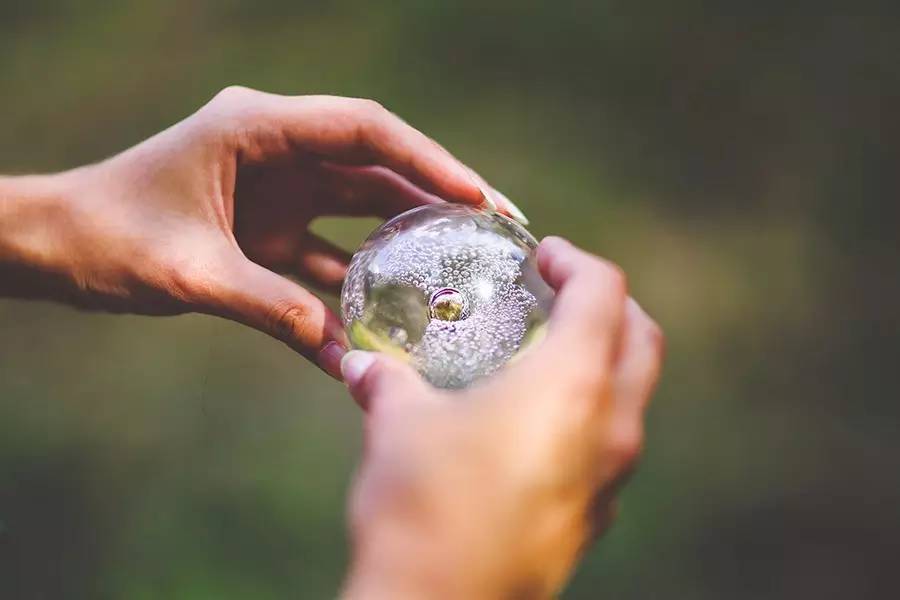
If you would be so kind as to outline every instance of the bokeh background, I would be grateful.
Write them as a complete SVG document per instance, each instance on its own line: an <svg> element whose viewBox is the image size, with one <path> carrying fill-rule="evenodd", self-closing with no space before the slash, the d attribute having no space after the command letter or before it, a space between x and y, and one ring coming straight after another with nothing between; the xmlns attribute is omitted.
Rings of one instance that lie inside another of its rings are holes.
<svg viewBox="0 0 900 600"><path fill-rule="evenodd" d="M525 209L538 236L557 232L623 265L634 294L668 332L668 364L649 419L645 462L624 496L619 521L580 567L563 598L817 599L898 597L900 502L900 278L896 143L900 129L900 14L893 3L741 1L618 2L346 1L196 1L0 0L0 172L52 171L102 159L185 117L227 84L238 83L284 94L327 93L375 98L450 148ZM343 502L360 448L360 415L343 389L277 342L248 329L210 317L144 318L88 314L52 304L4 301L0 303L0 598L93 598L324 598L336 596L347 560ZM352 249L376 223L323 222L322 231Z"/></svg>

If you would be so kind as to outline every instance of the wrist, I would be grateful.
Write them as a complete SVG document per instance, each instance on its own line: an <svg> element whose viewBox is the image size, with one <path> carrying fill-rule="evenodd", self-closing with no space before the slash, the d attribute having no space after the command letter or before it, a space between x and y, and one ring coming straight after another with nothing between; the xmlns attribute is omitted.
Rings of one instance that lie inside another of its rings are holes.
<svg viewBox="0 0 900 600"><path fill-rule="evenodd" d="M426 527L412 528L393 523L359 535L354 545L353 561L343 597L350 600L388 598L401 600L427 598L438 600L512 598L538 598L544 596L528 594L518 573L498 568L506 562L488 555L486 544L476 542L463 544L461 539L446 530L433 530Z"/></svg>
<svg viewBox="0 0 900 600"><path fill-rule="evenodd" d="M68 263L71 257L67 249L68 225L71 220L71 206L73 202L76 177L73 172L59 174L0 177L0 296L5 295L28 297L50 297L69 277Z"/></svg>
<svg viewBox="0 0 900 600"><path fill-rule="evenodd" d="M434 548L429 548L422 536L410 536L399 527L379 527L377 531L368 530L358 535L354 545L352 566L343 596L348 600L394 598L400 600L425 597L442 598L451 598L455 597L448 588L445 572L448 566L432 556Z"/></svg>
<svg viewBox="0 0 900 600"><path fill-rule="evenodd" d="M478 599L481 595L471 593L471 586L461 577L453 577L453 569L449 562L440 560L434 555L438 542L434 539L430 545L426 539L419 543L413 543L401 537L381 535L355 550L351 569L343 596L347 600L379 600L383 599L410 600L421 598L432 598L436 600L454 600L458 598Z"/></svg>

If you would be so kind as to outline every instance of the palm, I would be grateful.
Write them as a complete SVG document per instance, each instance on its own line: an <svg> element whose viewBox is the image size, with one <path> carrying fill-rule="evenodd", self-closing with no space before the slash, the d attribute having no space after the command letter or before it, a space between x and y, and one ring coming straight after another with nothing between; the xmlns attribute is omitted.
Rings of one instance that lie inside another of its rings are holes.
<svg viewBox="0 0 900 600"><path fill-rule="evenodd" d="M344 276L347 259L346 253L309 231L309 225L316 217L328 215L390 217L416 205L439 200L392 172L380 167L349 167L314 161L295 164L245 166L239 169L235 193L234 228L236 238L243 252L253 261L281 273L291 273L327 289L339 286Z"/></svg>

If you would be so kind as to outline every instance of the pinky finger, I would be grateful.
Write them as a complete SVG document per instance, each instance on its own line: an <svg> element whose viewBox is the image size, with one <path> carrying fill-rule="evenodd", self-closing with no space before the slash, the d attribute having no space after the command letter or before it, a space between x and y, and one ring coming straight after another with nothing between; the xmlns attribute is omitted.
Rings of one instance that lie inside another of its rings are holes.
<svg viewBox="0 0 900 600"><path fill-rule="evenodd" d="M662 357L662 336L658 326L649 318L632 298L628 298L625 310L625 320L619 352L614 364L609 422L605 432L605 454L603 478L606 483L607 494L614 494L630 476L642 452L643 443L644 413L659 377Z"/></svg>

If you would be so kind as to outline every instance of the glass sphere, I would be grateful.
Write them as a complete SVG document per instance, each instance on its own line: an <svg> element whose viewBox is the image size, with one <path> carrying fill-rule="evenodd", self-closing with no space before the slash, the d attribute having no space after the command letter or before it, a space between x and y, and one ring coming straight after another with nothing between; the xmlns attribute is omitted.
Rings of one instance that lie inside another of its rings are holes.
<svg viewBox="0 0 900 600"><path fill-rule="evenodd" d="M351 260L341 295L342 318L354 348L387 352L412 364L423 377L439 388L462 388L500 368L542 332L554 295L538 273L535 257L536 241L520 224L497 213L448 202L417 207L388 221L370 235Z"/></svg>

